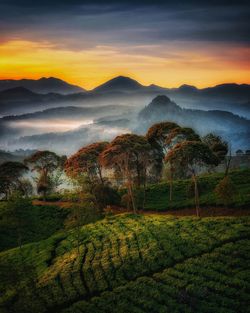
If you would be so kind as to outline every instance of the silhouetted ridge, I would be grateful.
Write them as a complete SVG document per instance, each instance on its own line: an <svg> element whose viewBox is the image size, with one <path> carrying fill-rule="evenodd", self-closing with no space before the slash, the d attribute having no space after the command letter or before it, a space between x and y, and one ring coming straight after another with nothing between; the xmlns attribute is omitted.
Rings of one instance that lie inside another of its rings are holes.
<svg viewBox="0 0 250 313"><path fill-rule="evenodd" d="M135 80L128 77L123 76L119 76L114 78L95 88L94 91L103 92L122 91L131 91L139 89L145 87L139 83Z"/></svg>

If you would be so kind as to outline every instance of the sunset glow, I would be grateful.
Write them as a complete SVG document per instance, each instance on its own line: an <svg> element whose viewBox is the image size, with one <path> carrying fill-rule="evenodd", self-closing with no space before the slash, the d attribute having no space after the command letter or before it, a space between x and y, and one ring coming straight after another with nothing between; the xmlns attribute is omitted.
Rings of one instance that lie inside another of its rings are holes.
<svg viewBox="0 0 250 313"><path fill-rule="evenodd" d="M227 46L205 48L201 45L193 47L189 47L183 43L182 44L157 47L154 47L156 53L137 55L139 54L126 52L126 48L121 48L105 46L98 46L92 49L75 51L63 49L58 49L47 42L37 42L21 40L12 40L1 44L0 49L0 64L1 70L0 79L13 79L28 78L37 79L43 76L51 76L58 77L67 81L81 86L85 88L90 89L117 75L126 75L131 76L146 85L153 83L163 86L171 87L175 87L185 83L203 87L226 82L250 83L250 66L248 60L250 53L250 48L245 48L235 47L229 51ZM164 52L160 55L156 54L159 49L162 51L168 51L164 56Z"/></svg>

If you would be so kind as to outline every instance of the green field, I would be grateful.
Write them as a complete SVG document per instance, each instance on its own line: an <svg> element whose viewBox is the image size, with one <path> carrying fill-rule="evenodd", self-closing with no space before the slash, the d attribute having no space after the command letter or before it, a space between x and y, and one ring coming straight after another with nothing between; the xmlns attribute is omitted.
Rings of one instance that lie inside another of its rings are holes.
<svg viewBox="0 0 250 313"><path fill-rule="evenodd" d="M250 245L250 217L232 218L179 218L151 215L147 216L124 214L113 217L108 217L98 222L81 227L80 234L80 250L78 255L76 229L62 232L42 241L24 245L21 254L18 247L0 253L0 266L5 274L0 283L1 301L1 313L21 312L75 313L80 312L92 313L99 312L121 313L146 312L179 312L244 313L249 312L250 290L250 271L249 267Z"/></svg>
<svg viewBox="0 0 250 313"><path fill-rule="evenodd" d="M164 211L170 209L179 209L183 208L194 207L194 197L192 181L189 179L174 181L173 188L173 200L170 204L169 197L169 183L164 183L149 185L146 190L146 195L145 210L149 210ZM235 190L231 200L229 203L230 207L249 207L250 203L250 169L245 169L243 170L237 170L229 172L229 177L231 178L235 188ZM216 186L223 177L224 173L216 173L212 174L205 174L200 176L199 179L198 184L200 196L200 205L204 207L209 206L222 206L223 202L217 197L214 191ZM142 207L143 199L143 191L137 192L138 203L139 207Z"/></svg>

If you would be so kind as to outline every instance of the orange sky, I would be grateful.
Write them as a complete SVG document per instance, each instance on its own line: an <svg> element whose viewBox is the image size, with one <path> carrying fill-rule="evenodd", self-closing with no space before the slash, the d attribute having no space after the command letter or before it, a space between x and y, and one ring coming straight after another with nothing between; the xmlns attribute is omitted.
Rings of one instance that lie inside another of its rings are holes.
<svg viewBox="0 0 250 313"><path fill-rule="evenodd" d="M146 85L153 83L161 86L172 87L176 87L184 83L194 85L198 87L205 87L227 82L246 83L250 83L250 64L249 60L250 48L238 47L230 48L222 45L218 46L187 45L183 42L180 44L173 44L154 46L150 46L150 53L147 53L148 46L138 46L132 51L123 46L98 46L82 50L70 50L66 48L57 48L50 43L45 41L10 40L0 44L0 79L11 79L30 78L37 79L43 76L47 77L52 76L57 77L85 88L90 89L117 75L125 75L135 79ZM137 48L140 53L135 52Z"/></svg>

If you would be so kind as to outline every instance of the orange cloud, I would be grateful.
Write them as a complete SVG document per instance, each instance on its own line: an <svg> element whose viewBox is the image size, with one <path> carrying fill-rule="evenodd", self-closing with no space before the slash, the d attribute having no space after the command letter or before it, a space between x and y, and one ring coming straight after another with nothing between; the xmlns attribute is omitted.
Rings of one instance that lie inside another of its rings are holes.
<svg viewBox="0 0 250 313"><path fill-rule="evenodd" d="M153 47L135 47L131 50L129 47L123 46L118 47L106 46L98 46L92 49L88 49L80 51L73 51L65 49L58 49L48 42L38 42L19 40L13 40L0 44L0 69L1 67L0 79L40 78L42 76L54 76L79 85L88 89L92 88L108 79L118 75L128 75L138 80L143 84L149 84L153 83L158 85L171 87L178 86L184 83L192 84L201 87L227 82L250 83L250 69L248 58L250 52L250 48L239 47L229 48L225 46L189 46L184 43Z"/></svg>

